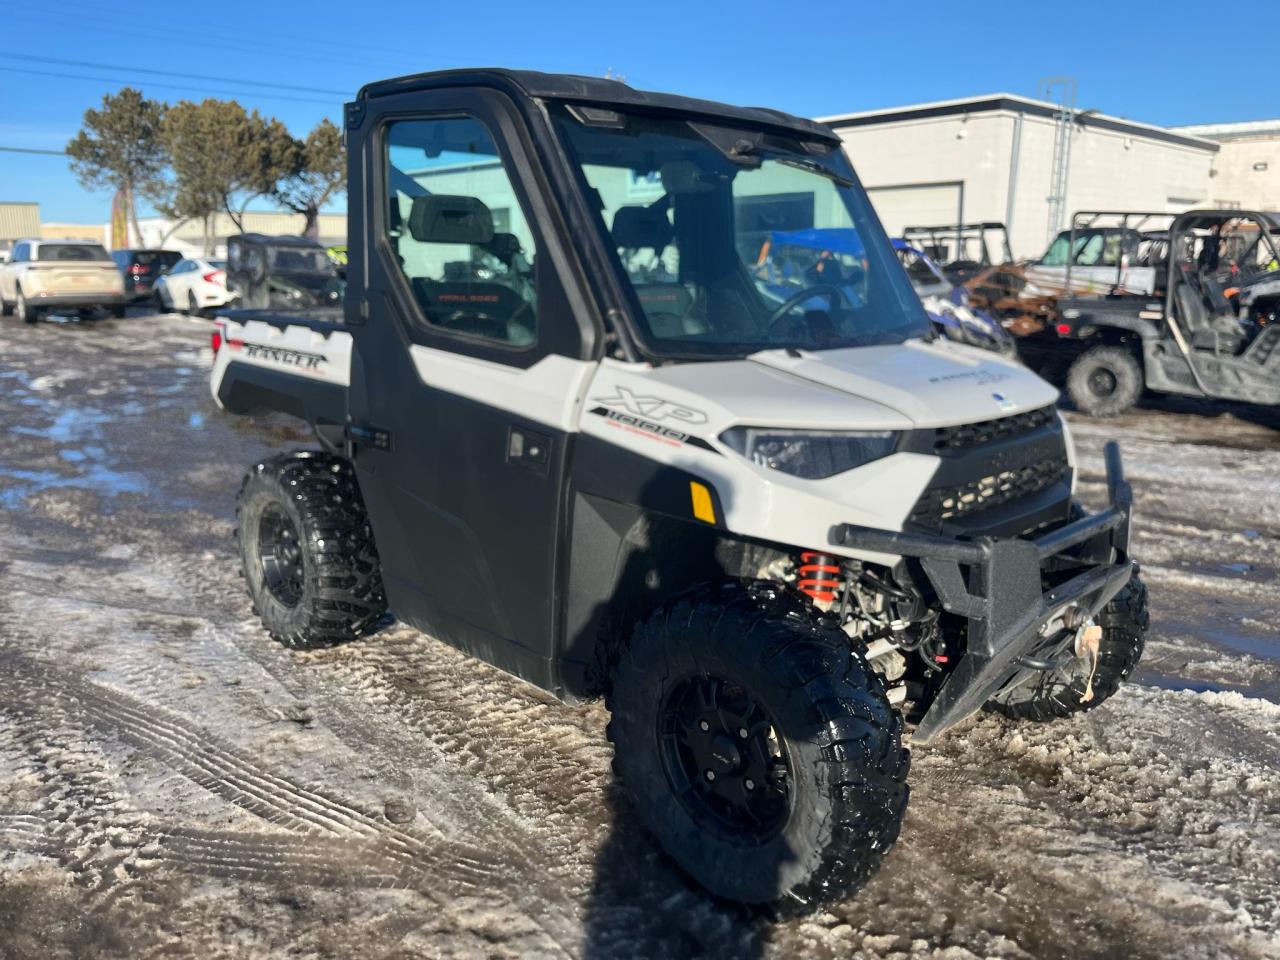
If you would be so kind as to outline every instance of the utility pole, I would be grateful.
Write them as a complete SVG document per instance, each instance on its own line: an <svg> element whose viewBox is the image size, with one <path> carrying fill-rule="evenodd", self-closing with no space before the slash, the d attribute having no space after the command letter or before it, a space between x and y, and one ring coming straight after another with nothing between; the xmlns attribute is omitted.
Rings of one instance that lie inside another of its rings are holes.
<svg viewBox="0 0 1280 960"><path fill-rule="evenodd" d="M1057 108L1054 115L1054 141L1050 188L1048 198L1048 227L1046 244L1051 243L1061 229L1065 212L1069 179L1071 147L1076 117L1077 83L1073 77L1050 77L1039 81L1039 96L1054 103Z"/></svg>

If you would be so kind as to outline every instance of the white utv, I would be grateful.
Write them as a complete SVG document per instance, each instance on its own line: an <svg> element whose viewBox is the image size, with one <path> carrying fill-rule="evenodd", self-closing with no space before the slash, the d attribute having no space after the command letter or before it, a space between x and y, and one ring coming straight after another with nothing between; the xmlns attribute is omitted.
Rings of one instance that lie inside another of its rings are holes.
<svg viewBox="0 0 1280 960"><path fill-rule="evenodd" d="M1089 516L1073 504L1074 459L1053 389L1014 361L936 335L831 130L781 113L641 92L610 80L479 69L426 74L368 85L347 108L351 250L343 308L298 313L228 312L217 319L212 393L227 411L282 410L312 423L321 451L283 454L252 467L239 494L237 535L251 600L270 634L287 645L333 644L376 630L388 605L398 618L572 702L606 697L617 771L639 817L675 861L714 894L746 902L809 904L849 893L871 876L896 840L908 795L906 738L924 744L983 707L1035 722L1091 709L1113 694L1141 655L1147 601L1129 553L1131 498L1114 445L1107 448L1109 507ZM857 230L863 255L821 257L796 293L779 300L748 269L768 232L778 226Z"/></svg>

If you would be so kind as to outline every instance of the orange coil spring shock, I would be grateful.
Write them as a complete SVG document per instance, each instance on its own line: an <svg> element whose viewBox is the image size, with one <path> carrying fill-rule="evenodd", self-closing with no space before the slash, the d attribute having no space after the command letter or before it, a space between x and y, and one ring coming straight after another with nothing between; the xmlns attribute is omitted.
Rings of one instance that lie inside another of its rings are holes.
<svg viewBox="0 0 1280 960"><path fill-rule="evenodd" d="M843 583L841 577L842 570L839 561L836 557L816 552L801 552L797 588L815 601L829 603L836 601Z"/></svg>

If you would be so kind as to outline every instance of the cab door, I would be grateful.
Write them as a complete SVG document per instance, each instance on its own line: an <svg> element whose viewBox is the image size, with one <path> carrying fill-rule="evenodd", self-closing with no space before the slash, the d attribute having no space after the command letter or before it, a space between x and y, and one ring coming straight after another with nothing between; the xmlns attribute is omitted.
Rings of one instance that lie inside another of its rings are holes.
<svg viewBox="0 0 1280 960"><path fill-rule="evenodd" d="M352 159L366 179L350 221L361 230L364 255L348 266L354 292L348 293L347 316L355 323L350 402L355 463L378 545L391 607L398 618L543 687L555 688L553 649L559 629L567 502L565 490L583 396L593 372L597 333L571 282L572 249L521 117L499 92L474 88L404 94L371 100Z"/></svg>

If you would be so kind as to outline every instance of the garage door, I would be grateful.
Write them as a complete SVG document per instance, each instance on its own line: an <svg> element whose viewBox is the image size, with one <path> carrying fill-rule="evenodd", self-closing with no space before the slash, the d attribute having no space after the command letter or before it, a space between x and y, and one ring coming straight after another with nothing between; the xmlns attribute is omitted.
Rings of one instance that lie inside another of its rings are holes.
<svg viewBox="0 0 1280 960"><path fill-rule="evenodd" d="M868 194L889 235L898 236L907 226L931 226L964 222L961 208L962 184L955 182L935 183L905 184L867 188Z"/></svg>

